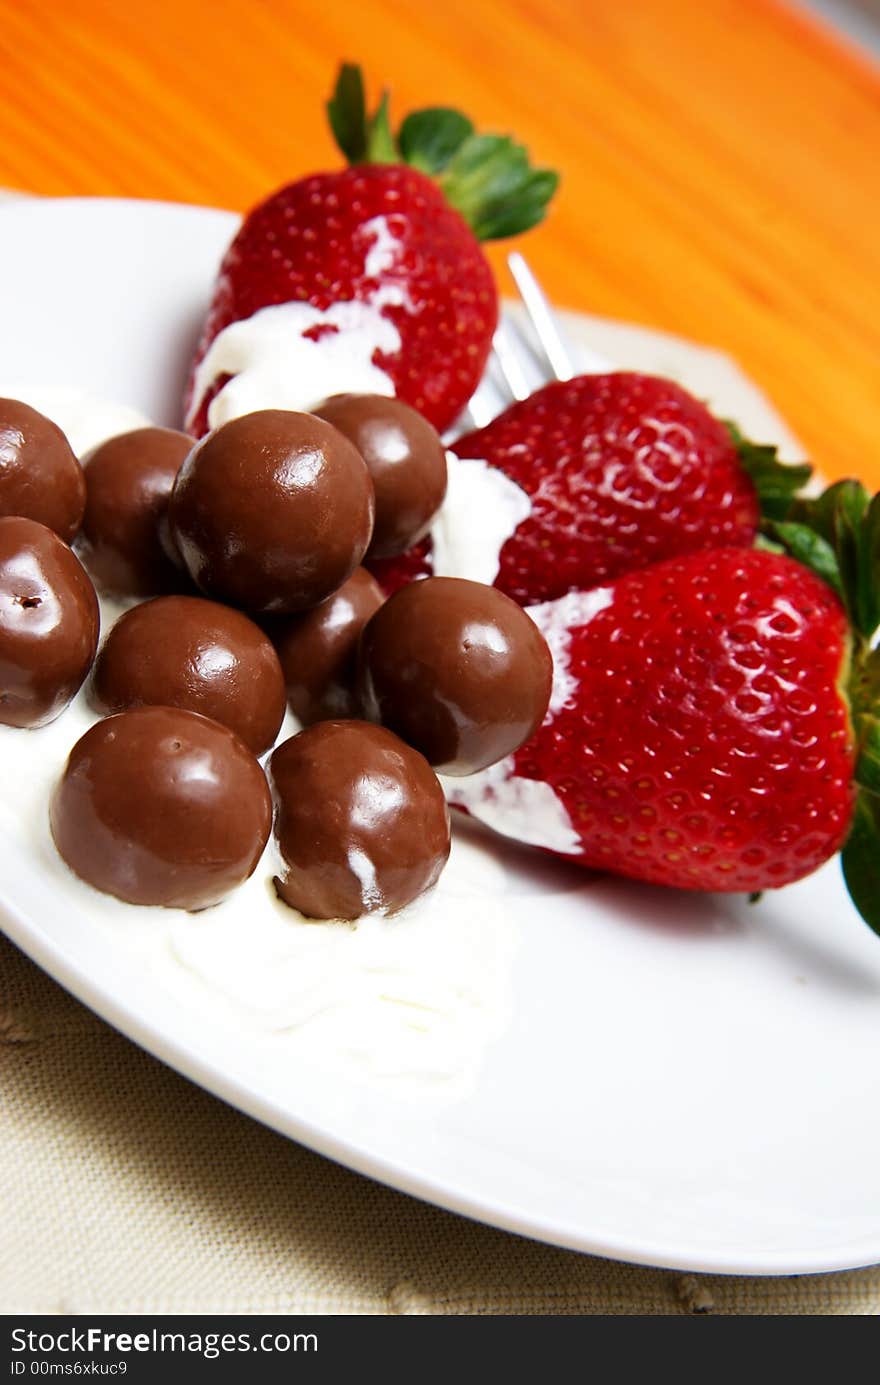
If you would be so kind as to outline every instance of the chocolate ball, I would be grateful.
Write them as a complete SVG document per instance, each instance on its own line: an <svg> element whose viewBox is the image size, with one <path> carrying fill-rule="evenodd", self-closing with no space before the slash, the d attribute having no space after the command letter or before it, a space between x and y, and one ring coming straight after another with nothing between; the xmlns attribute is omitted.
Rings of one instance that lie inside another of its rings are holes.
<svg viewBox="0 0 880 1385"><path fill-rule="evenodd" d="M58 851L72 871L95 888L130 903L199 910L219 902L253 873L268 839L271 823L271 797L263 769L239 738L227 728L196 713L169 707L140 707L99 721L75 744L50 804L51 831Z"/></svg>
<svg viewBox="0 0 880 1385"><path fill-rule="evenodd" d="M548 709L552 679L552 656L542 635L524 610L500 591L477 582L434 576L408 585L397 591L369 621L362 634L358 658L358 690L364 714L394 731L426 757L439 773L467 776L510 755L538 729Z"/></svg>
<svg viewBox="0 0 880 1385"><path fill-rule="evenodd" d="M43 523L69 544L81 525L86 498L86 487L83 471L64 434L53 422L23 402L0 398L0 516L20 516Z"/></svg>
<svg viewBox="0 0 880 1385"><path fill-rule="evenodd" d="M368 552L371 558L390 557L405 551L426 533L446 494L447 480L446 454L437 431L413 408L397 399L374 395L340 394L326 401L313 411L348 437L364 458L373 480L376 496L375 525Z"/></svg>
<svg viewBox="0 0 880 1385"><path fill-rule="evenodd" d="M188 581L166 551L169 536L163 534L169 498L178 472L194 442L188 435L169 429L148 426L113 437L90 451L83 459L87 492L85 512L76 549L100 590L116 596L148 596L181 589Z"/></svg>
<svg viewBox="0 0 880 1385"><path fill-rule="evenodd" d="M351 919L376 911L396 912L432 886L438 878L450 851L449 814L441 786L424 758L385 729L357 720L320 722L286 741L271 755L270 774L276 806L275 832L287 873L274 881L279 898L309 917Z"/></svg>
<svg viewBox="0 0 880 1385"><path fill-rule="evenodd" d="M365 462L351 443L327 423L311 415L267 409L231 420L201 441L190 454L180 471L172 496L169 513L172 536L196 584L209 595L254 612L292 612L311 608L340 587L361 561L371 538L374 510L374 490Z"/></svg>
<svg viewBox="0 0 880 1385"><path fill-rule="evenodd" d="M273 745L283 719L286 701L284 681L279 659L269 638L244 614L204 598L168 595L140 604L121 616L109 633L98 656L89 692L91 703L102 715L141 705L162 705L182 708L210 717L236 732L254 754L261 755Z"/></svg>
<svg viewBox="0 0 880 1385"><path fill-rule="evenodd" d="M378 584L364 568L358 568L336 593L311 611L271 621L266 627L278 653L291 709L304 726L325 719L338 719L359 715L354 687L358 638L366 622L383 603L384 596Z"/></svg>
<svg viewBox="0 0 880 1385"><path fill-rule="evenodd" d="M99 608L93 586L78 559L52 529L24 517L0 517L0 723L17 727L38 727L53 721L73 699L92 665L99 636Z"/></svg>

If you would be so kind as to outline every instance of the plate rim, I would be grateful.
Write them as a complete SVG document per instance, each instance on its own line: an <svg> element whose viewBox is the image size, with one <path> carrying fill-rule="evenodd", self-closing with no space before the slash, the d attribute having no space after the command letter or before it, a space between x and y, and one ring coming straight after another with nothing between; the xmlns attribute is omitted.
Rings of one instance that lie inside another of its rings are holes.
<svg viewBox="0 0 880 1385"><path fill-rule="evenodd" d="M868 1268L880 1261L880 1243L861 1246L847 1242L820 1254L779 1251L744 1254L736 1251L707 1255L704 1248L681 1248L673 1254L659 1243L572 1232L570 1227L526 1215L503 1203L492 1203L450 1190L439 1182L322 1129L280 1107L274 1101L187 1047L183 1041L159 1027L93 977L73 955L55 945L7 896L0 894L2 930L33 962L124 1037L207 1092L287 1138L291 1138L327 1158L388 1187L480 1223L560 1248L647 1267L709 1274L758 1276L803 1275ZM150 980L147 988L159 995L162 986Z"/></svg>

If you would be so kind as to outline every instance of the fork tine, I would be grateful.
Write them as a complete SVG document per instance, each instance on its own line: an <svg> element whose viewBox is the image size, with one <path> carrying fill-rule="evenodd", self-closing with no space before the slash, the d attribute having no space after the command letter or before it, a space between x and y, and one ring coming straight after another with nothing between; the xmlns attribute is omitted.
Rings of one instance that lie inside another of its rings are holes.
<svg viewBox="0 0 880 1385"><path fill-rule="evenodd" d="M521 321L509 317L500 321L493 337L493 348L489 366L468 405L445 436L447 441L487 426L511 400L519 401L528 398L539 384L545 382L548 369L552 379L570 380L574 373L568 350L557 327L550 305L535 277L520 253L514 251L507 259L533 331L528 333ZM605 362L596 357L590 368L601 371L608 368Z"/></svg>
<svg viewBox="0 0 880 1385"><path fill-rule="evenodd" d="M512 252L508 257L508 264L535 333L553 376L558 380L567 380L572 378L574 372L568 351L561 337L548 301L529 266L519 252Z"/></svg>
<svg viewBox="0 0 880 1385"><path fill-rule="evenodd" d="M514 339L515 328L502 320L497 327L493 339L493 346L499 371L514 401L528 398L533 391L533 386L528 380L523 366L521 353L522 349Z"/></svg>
<svg viewBox="0 0 880 1385"><path fill-rule="evenodd" d="M458 418L453 428L444 437L447 441L453 440L460 435L481 429L488 425L497 414L500 406L488 403L483 396L482 389L478 389Z"/></svg>

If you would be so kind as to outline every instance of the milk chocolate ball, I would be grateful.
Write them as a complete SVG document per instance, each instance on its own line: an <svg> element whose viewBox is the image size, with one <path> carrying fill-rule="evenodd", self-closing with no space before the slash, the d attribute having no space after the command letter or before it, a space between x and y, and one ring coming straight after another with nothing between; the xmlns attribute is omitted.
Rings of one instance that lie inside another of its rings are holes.
<svg viewBox="0 0 880 1385"><path fill-rule="evenodd" d="M73 699L92 665L99 635L99 609L94 589L79 561L63 541L48 527L24 517L0 517L0 723L17 727L38 727L53 721Z"/></svg>
<svg viewBox="0 0 880 1385"><path fill-rule="evenodd" d="M171 533L195 583L209 595L254 612L292 612L311 608L338 589L361 561L371 538L374 510L374 489L364 460L350 442L322 419L290 411L265 409L230 421L202 440L189 455L177 478L169 510Z"/></svg>
<svg viewBox="0 0 880 1385"><path fill-rule="evenodd" d="M382 604L384 596L378 584L364 568L358 568L336 593L311 611L271 621L266 627L278 653L291 709L304 726L321 720L352 717L358 714L354 687L358 638L366 622Z"/></svg>
<svg viewBox="0 0 880 1385"><path fill-rule="evenodd" d="M82 520L86 497L86 489L83 471L64 434L53 422L21 401L0 398L0 516L21 516L44 524L68 543L74 538Z"/></svg>
<svg viewBox="0 0 880 1385"><path fill-rule="evenodd" d="M397 591L369 621L362 634L358 659L358 691L365 714L392 730L421 752L438 771L450 775L466 775L485 768L512 753L538 729L548 708L552 678L552 660L546 641L530 618L514 601L492 587L462 579L435 577L411 583Z"/></svg>
<svg viewBox="0 0 880 1385"><path fill-rule="evenodd" d="M415 410L398 399L374 395L340 394L325 401L314 412L342 432L358 449L370 470L376 493L375 525L368 553L371 558L391 557L405 551L426 533L445 496L447 484L446 454L437 431Z"/></svg>
<svg viewBox="0 0 880 1385"><path fill-rule="evenodd" d="M102 443L83 458L87 492L82 528L76 549L100 591L117 596L149 596L182 589L189 582L167 552L168 536L163 534L169 498L178 472L194 442L189 436L171 429L148 427L121 434Z"/></svg>
<svg viewBox="0 0 880 1385"><path fill-rule="evenodd" d="M450 854L449 814L439 782L424 758L388 731L357 720L320 722L283 743L271 756L270 773L276 805L275 835L288 870L275 883L279 898L309 917L351 919L380 910L393 914L435 884Z"/></svg>
<svg viewBox="0 0 880 1385"><path fill-rule="evenodd" d="M268 637L245 614L206 599L186 596L166 596L140 604L121 616L106 638L97 659L89 692L91 702L102 715L140 705L163 705L183 708L212 718L236 732L255 755L261 755L273 745L285 713L285 687L279 659Z"/></svg>
<svg viewBox="0 0 880 1385"><path fill-rule="evenodd" d="M241 740L227 728L196 713L168 707L141 707L99 721L75 744L50 804L50 824L56 847L68 866L91 886L130 903L199 910L217 903L252 874L264 849L271 826L271 797L263 770Z"/></svg>

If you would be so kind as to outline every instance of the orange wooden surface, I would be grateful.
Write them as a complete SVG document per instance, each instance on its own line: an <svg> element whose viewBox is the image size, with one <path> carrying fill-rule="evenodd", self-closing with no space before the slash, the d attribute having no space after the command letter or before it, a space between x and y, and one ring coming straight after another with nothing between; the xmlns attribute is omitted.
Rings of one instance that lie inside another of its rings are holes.
<svg viewBox="0 0 880 1385"><path fill-rule="evenodd" d="M392 85L398 114L415 103L459 104L487 127L518 132L541 160L561 168L565 182L550 221L528 238L528 253L558 303L661 326L726 348L763 384L827 474L859 473L880 487L880 78L857 53L780 0L448 0L426 5L400 0L103 0L0 0L0 183L45 193L139 195L244 208L282 180L335 162L321 109L339 57L362 59L373 82Z"/></svg>

